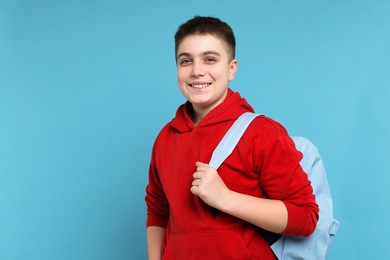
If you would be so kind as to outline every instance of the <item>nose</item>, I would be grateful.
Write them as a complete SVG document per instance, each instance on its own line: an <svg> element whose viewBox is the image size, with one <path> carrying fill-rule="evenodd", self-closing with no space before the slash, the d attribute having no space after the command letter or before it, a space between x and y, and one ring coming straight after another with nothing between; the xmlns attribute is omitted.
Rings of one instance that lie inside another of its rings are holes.
<svg viewBox="0 0 390 260"><path fill-rule="evenodd" d="M191 72L191 76L194 77L204 76L205 74L204 65L199 62L194 62L192 68Z"/></svg>

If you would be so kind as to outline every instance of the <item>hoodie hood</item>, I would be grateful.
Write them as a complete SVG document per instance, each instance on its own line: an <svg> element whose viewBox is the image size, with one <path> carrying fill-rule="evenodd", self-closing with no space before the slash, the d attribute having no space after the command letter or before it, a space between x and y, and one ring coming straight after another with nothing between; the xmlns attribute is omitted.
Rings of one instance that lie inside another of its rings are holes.
<svg viewBox="0 0 390 260"><path fill-rule="evenodd" d="M210 125L219 123L224 121L235 120L242 114L245 112L254 112L253 108L249 105L247 101L237 92L235 92L228 88L227 96L224 101L208 113L197 125L197 127L202 127ZM191 103L188 101L178 108L175 118L168 124L181 133L188 131L191 131L195 127L191 119L191 115L193 114L193 108Z"/></svg>

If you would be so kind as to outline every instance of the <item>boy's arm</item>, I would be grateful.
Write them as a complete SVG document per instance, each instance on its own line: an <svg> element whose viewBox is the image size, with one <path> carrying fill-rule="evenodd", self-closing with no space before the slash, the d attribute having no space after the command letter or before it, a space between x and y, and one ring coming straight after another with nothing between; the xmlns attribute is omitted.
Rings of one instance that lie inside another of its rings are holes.
<svg viewBox="0 0 390 260"><path fill-rule="evenodd" d="M206 164L197 162L197 171L194 175L193 185L191 188L191 192L195 195L199 196L205 203L226 213L244 220L271 232L278 233L283 232L287 225L288 213L285 205L282 201L278 200L265 199L251 196L235 192L228 189L216 171L216 170Z"/></svg>
<svg viewBox="0 0 390 260"><path fill-rule="evenodd" d="M203 163L196 162L197 170L193 175L194 179L192 183L191 191L194 195L198 196L207 204L217 209L251 223L259 227L272 232L300 236L308 236L314 231L317 220L316 210L310 206L298 206L291 203L275 199L268 199L256 197L236 192L229 189L225 184L215 169ZM296 224L297 218L300 223Z"/></svg>
<svg viewBox="0 0 390 260"><path fill-rule="evenodd" d="M229 191L230 195L226 197L227 199L220 209L222 211L229 214L244 220L257 226L263 229L276 233L281 233L286 229L288 220L288 214L287 209L285 205L282 201L278 200L267 199L255 197L244 194L238 193L233 191Z"/></svg>
<svg viewBox="0 0 390 260"><path fill-rule="evenodd" d="M166 229L162 227L154 226L150 226L148 227L147 228L147 237L148 255L148 259L151 260L161 260L161 251L162 243L165 233Z"/></svg>

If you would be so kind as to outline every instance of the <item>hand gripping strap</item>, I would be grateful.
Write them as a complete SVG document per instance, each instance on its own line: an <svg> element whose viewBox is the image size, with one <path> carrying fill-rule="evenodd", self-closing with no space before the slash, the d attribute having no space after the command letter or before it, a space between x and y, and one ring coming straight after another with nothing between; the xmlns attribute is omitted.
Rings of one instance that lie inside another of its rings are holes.
<svg viewBox="0 0 390 260"><path fill-rule="evenodd" d="M209 165L217 170L223 162L232 152L245 131L254 118L260 115L250 112L246 112L239 117L234 123L225 135L214 151L210 160Z"/></svg>

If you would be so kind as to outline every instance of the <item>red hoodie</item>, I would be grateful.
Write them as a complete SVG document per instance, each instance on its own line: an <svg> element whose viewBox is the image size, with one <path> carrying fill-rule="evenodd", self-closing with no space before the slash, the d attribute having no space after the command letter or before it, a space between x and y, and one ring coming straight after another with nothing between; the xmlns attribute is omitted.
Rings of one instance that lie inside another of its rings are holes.
<svg viewBox="0 0 390 260"><path fill-rule="evenodd" d="M179 107L175 118L162 129L154 143L149 173L149 183L146 190L147 216L147 226L158 226L167 228L162 248L162 259L173 259L184 260L191 259L236 260L253 259L276 259L267 242L263 239L258 227L220 211L216 216L214 210L190 191L196 161L208 163L213 151L229 128L242 113L254 110L237 92L235 93L229 89L226 100L211 111L195 127L191 119L192 107L189 102ZM318 208L307 176L299 165L302 155L295 147L283 126L269 118L262 116L256 118L248 128L235 149L217 171L229 189L257 197L281 200L286 206L288 213L288 224L282 234L300 236L308 236L314 231L318 218Z"/></svg>

